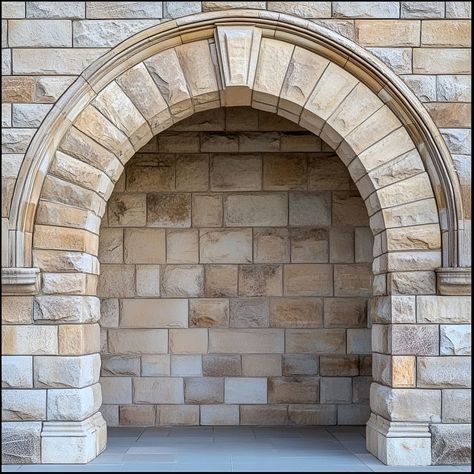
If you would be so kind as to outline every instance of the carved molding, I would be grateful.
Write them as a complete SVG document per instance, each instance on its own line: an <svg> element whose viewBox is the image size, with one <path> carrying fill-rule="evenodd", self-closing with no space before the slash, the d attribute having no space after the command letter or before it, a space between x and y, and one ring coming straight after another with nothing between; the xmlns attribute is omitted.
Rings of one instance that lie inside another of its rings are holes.
<svg viewBox="0 0 474 474"><path fill-rule="evenodd" d="M26 267L20 268L6 268L6 267L2 269L2 277L1 281L2 285L2 295L36 295L39 291L39 282L40 268L30 268Z"/></svg>
<svg viewBox="0 0 474 474"><path fill-rule="evenodd" d="M436 270L437 278L437 287L439 295L468 296L472 294L471 279L471 268L466 268L459 267L455 268L439 268Z"/></svg>

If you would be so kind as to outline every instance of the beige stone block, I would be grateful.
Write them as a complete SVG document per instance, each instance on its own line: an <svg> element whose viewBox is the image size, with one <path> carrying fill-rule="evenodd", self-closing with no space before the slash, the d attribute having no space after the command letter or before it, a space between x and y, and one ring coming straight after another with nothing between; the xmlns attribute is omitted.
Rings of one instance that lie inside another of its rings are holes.
<svg viewBox="0 0 474 474"><path fill-rule="evenodd" d="M100 307L101 317L99 321L100 326L104 328L113 327L118 327L119 323L119 299L100 299Z"/></svg>
<svg viewBox="0 0 474 474"><path fill-rule="evenodd" d="M185 379L184 390L185 400L187 404L197 404L204 403L202 404L222 403L224 400L224 378L214 377L190 377Z"/></svg>
<svg viewBox="0 0 474 474"><path fill-rule="evenodd" d="M288 296L327 296L332 294L333 288L332 266L323 264L290 264L285 266L284 273L284 294Z"/></svg>
<svg viewBox="0 0 474 474"><path fill-rule="evenodd" d="M287 405L244 405L240 407L241 417L241 425L284 425L288 423Z"/></svg>
<svg viewBox="0 0 474 474"><path fill-rule="evenodd" d="M209 186L209 159L208 155L202 154L196 154L192 155L178 155L176 162L176 189L179 191L207 191Z"/></svg>
<svg viewBox="0 0 474 474"><path fill-rule="evenodd" d="M390 68L394 72L397 74L412 74L413 70L412 65L413 48L406 48L402 47L398 48L378 47L367 47L367 49Z"/></svg>
<svg viewBox="0 0 474 474"><path fill-rule="evenodd" d="M175 156L167 154L145 154L137 153L129 163L127 167L126 180L126 189L130 192L163 192L175 190Z"/></svg>
<svg viewBox="0 0 474 474"><path fill-rule="evenodd" d="M160 152L167 153L198 153L200 149L200 139L198 133L190 132L177 132L165 131L157 137L158 141L158 148ZM188 104L188 102L184 102L183 104Z"/></svg>
<svg viewBox="0 0 474 474"><path fill-rule="evenodd" d="M359 375L359 356L355 355L345 355L343 356L322 356L319 358L320 374L322 376L354 376Z"/></svg>
<svg viewBox="0 0 474 474"><path fill-rule="evenodd" d="M45 355L58 353L58 328L55 326L43 326L37 325L33 326L23 325L4 325L2 328L2 351L4 355Z"/></svg>
<svg viewBox="0 0 474 474"><path fill-rule="evenodd" d="M391 382L392 386L397 387L416 387L416 358L413 356L392 356L392 378Z"/></svg>
<svg viewBox="0 0 474 474"><path fill-rule="evenodd" d="M27 324L31 323L33 318L33 297L27 296L2 296L1 303L2 323Z"/></svg>
<svg viewBox="0 0 474 474"><path fill-rule="evenodd" d="M162 405L158 408L159 418L159 425L167 426L172 425L199 425L199 405Z"/></svg>
<svg viewBox="0 0 474 474"><path fill-rule="evenodd" d="M98 285L98 293L100 297L131 297L135 296L135 267L132 265L105 264L101 266L101 273Z"/></svg>
<svg viewBox="0 0 474 474"><path fill-rule="evenodd" d="M171 355L171 376L202 376L202 355Z"/></svg>
<svg viewBox="0 0 474 474"><path fill-rule="evenodd" d="M156 413L155 406L121 406L119 414L120 425L129 426L138 426L142 427L147 426L154 426Z"/></svg>
<svg viewBox="0 0 474 474"><path fill-rule="evenodd" d="M226 297L237 296L238 272L238 268L236 264L235 266L229 265L205 265L205 295L209 297Z"/></svg>
<svg viewBox="0 0 474 474"><path fill-rule="evenodd" d="M263 404L267 403L267 379L263 378L251 377L247 378L232 377L230 378L225 378L225 403L228 404L236 403L243 404Z"/></svg>
<svg viewBox="0 0 474 474"><path fill-rule="evenodd" d="M442 391L442 423L471 423L471 390L455 389L447 389Z"/></svg>
<svg viewBox="0 0 474 474"><path fill-rule="evenodd" d="M303 425L335 425L337 418L337 406L324 404L325 405L297 404L297 405L288 405L288 418L290 424Z"/></svg>
<svg viewBox="0 0 474 474"><path fill-rule="evenodd" d="M99 260L103 263L123 263L123 229L117 228L103 228L100 232L99 247L98 252Z"/></svg>
<svg viewBox="0 0 474 474"><path fill-rule="evenodd" d="M183 379L178 377L143 377L141 378L134 378L133 383L133 399L135 403L184 403L184 392Z"/></svg>
<svg viewBox="0 0 474 474"><path fill-rule="evenodd" d="M413 53L413 72L420 74L468 74L471 72L470 59L470 53L468 49L442 48L416 48Z"/></svg>
<svg viewBox="0 0 474 474"><path fill-rule="evenodd" d="M364 298L324 298L324 327L344 328L353 327L365 327L367 323L367 300Z"/></svg>
<svg viewBox="0 0 474 474"><path fill-rule="evenodd" d="M306 227L302 228L290 228L291 250L291 261L294 263L324 263L328 262L328 241L329 239L327 230L325 229L310 227Z"/></svg>
<svg viewBox="0 0 474 474"><path fill-rule="evenodd" d="M200 405L200 419L201 425L210 425L214 426L227 425L239 425L239 405Z"/></svg>
<svg viewBox="0 0 474 474"><path fill-rule="evenodd" d="M427 103L425 106L438 127L471 127L471 104L457 103Z"/></svg>
<svg viewBox="0 0 474 474"><path fill-rule="evenodd" d="M162 5L157 3L157 5L146 2L128 2L121 4L116 4L113 2L93 2L86 5L87 18L99 19L114 18L123 18L127 19L134 18L162 18Z"/></svg>
<svg viewBox="0 0 474 474"><path fill-rule="evenodd" d="M367 210L363 200L358 193L353 191L351 192L338 192L333 194L333 198L332 221L333 225L347 225L364 226L368 225L368 221Z"/></svg>
<svg viewBox="0 0 474 474"><path fill-rule="evenodd" d="M153 354L166 353L168 350L168 331L164 329L122 329L108 329L108 336L109 352L112 354Z"/></svg>
<svg viewBox="0 0 474 474"><path fill-rule="evenodd" d="M198 230L185 229L187 230L176 230L167 232L166 249L166 257L168 263L198 263L199 259Z"/></svg>
<svg viewBox="0 0 474 474"><path fill-rule="evenodd" d="M206 353L208 348L208 330L204 328L192 328L188 329L171 329L169 332L170 353Z"/></svg>
<svg viewBox="0 0 474 474"><path fill-rule="evenodd" d="M352 181L345 165L337 155L322 155L311 154L308 159L308 191L316 191L349 190L352 183Z"/></svg>
<svg viewBox="0 0 474 474"><path fill-rule="evenodd" d="M286 226L288 222L288 203L286 194L282 193L273 193L271 194L261 194L229 195L224 197L224 221L226 226L236 227L257 226Z"/></svg>
<svg viewBox="0 0 474 474"><path fill-rule="evenodd" d="M436 250L440 248L441 244L441 238L438 224L433 224L429 225L423 225L412 227L408 227L392 229L388 229L386 235L386 243L388 251L401 250L409 250L413 249L418 250Z"/></svg>
<svg viewBox="0 0 474 474"><path fill-rule="evenodd" d="M347 354L369 354L372 352L371 335L371 329L347 329ZM374 350L376 350L375 347L375 341L374 344Z"/></svg>
<svg viewBox="0 0 474 474"><path fill-rule="evenodd" d="M186 299L124 299L121 303L121 313L120 326L134 328L168 328L187 327L188 317L188 303Z"/></svg>
<svg viewBox="0 0 474 474"><path fill-rule="evenodd" d="M400 7L398 2L376 2L372 3L360 2L335 2L332 6L333 15L334 17L377 18L399 18L400 14Z"/></svg>
<svg viewBox="0 0 474 474"><path fill-rule="evenodd" d="M33 319L40 322L47 321L54 321L58 323L93 323L98 321L100 317L100 302L98 298L94 296L75 296L41 295L35 297L33 308Z"/></svg>
<svg viewBox="0 0 474 474"><path fill-rule="evenodd" d="M200 230L200 259L201 263L252 263L252 229L224 229L214 230L204 229Z"/></svg>
<svg viewBox="0 0 474 474"><path fill-rule="evenodd" d="M226 299L219 299L213 298L211 299L191 299L189 303L189 327L229 327L229 301Z"/></svg>
<svg viewBox="0 0 474 474"><path fill-rule="evenodd" d="M251 132L241 133L239 136L239 152L278 152L280 149L280 134L272 131L264 133L260 132ZM255 104L259 104L258 102L254 102Z"/></svg>
<svg viewBox="0 0 474 474"><path fill-rule="evenodd" d="M203 375L208 376L220 377L227 376L238 376L242 375L241 360L241 356L236 354L204 354L202 357L203 371ZM257 356L260 357L267 357L265 356Z"/></svg>
<svg viewBox="0 0 474 474"><path fill-rule="evenodd" d="M388 46L392 47L401 46L420 46L420 22L411 20L399 21L401 20L356 20L355 24L357 41L361 46Z"/></svg>
<svg viewBox="0 0 474 474"><path fill-rule="evenodd" d="M78 252L57 251L45 250L39 250L37 249L33 251L33 265L40 268L46 272L68 271L68 270L98 274L99 272L99 262L97 258L89 254Z"/></svg>
<svg viewBox="0 0 474 474"><path fill-rule="evenodd" d="M118 356L110 356L102 355L101 360L101 376L140 376L140 358L137 356L126 356L122 354Z"/></svg>
<svg viewBox="0 0 474 474"><path fill-rule="evenodd" d="M424 295L435 294L436 280L434 272L430 271L421 271L419 272L397 272L388 274L387 285L390 292L395 295Z"/></svg>
<svg viewBox="0 0 474 474"><path fill-rule="evenodd" d="M244 265L240 267L239 276L239 295L244 296L282 296L282 278L283 270L281 265L275 265Z"/></svg>
<svg viewBox="0 0 474 474"><path fill-rule="evenodd" d="M471 372L470 357L464 356L445 356L441 357L417 357L417 386L427 388L471 388Z"/></svg>
<svg viewBox="0 0 474 474"><path fill-rule="evenodd" d="M132 402L132 377L103 377L100 381L102 387L103 395L103 403L112 403L117 404L122 403L124 404Z"/></svg>
<svg viewBox="0 0 474 474"><path fill-rule="evenodd" d="M203 296L204 288L204 267L199 265L167 265L162 268L161 277L161 294L166 297L187 296L194 297Z"/></svg>
<svg viewBox="0 0 474 474"><path fill-rule="evenodd" d="M262 175L262 161L260 156L240 154L236 155L218 154L211 158L210 174L211 184L211 190L216 191L257 191L261 189Z"/></svg>
<svg viewBox="0 0 474 474"><path fill-rule="evenodd" d="M132 194L116 193L111 196L108 205L108 219L110 227L138 227L146 225L146 194Z"/></svg>
<svg viewBox="0 0 474 474"><path fill-rule="evenodd" d="M160 354L158 355L141 355L141 376L170 376L170 354Z"/></svg>
<svg viewBox="0 0 474 474"><path fill-rule="evenodd" d="M294 328L313 327L322 327L323 323L323 311L322 300L319 298L272 298L270 304L271 326L274 327Z"/></svg>
<svg viewBox="0 0 474 474"><path fill-rule="evenodd" d="M291 226L323 226L330 225L331 220L330 203L330 197L329 193L291 192L289 195L289 222Z"/></svg>
<svg viewBox="0 0 474 474"><path fill-rule="evenodd" d="M282 368L283 376L310 375L315 375L318 373L319 363L319 357L308 354L283 354Z"/></svg>
<svg viewBox="0 0 474 474"><path fill-rule="evenodd" d="M263 354L261 355L245 354L242 357L242 375L247 376L280 376L282 371L281 356L278 354Z"/></svg>
<svg viewBox="0 0 474 474"><path fill-rule="evenodd" d="M161 227L182 228L191 226L191 195L183 193L153 193L146 196L147 214L147 225L153 227Z"/></svg>
<svg viewBox="0 0 474 474"><path fill-rule="evenodd" d="M426 20L422 22L421 37L421 46L427 46L454 47L471 47L471 24L470 20L463 20L457 19L455 20Z"/></svg>
<svg viewBox="0 0 474 474"><path fill-rule="evenodd" d="M373 277L371 268L368 264L348 265L339 264L334 266L334 292L335 296L370 296L372 292L372 281Z"/></svg>
<svg viewBox="0 0 474 474"><path fill-rule="evenodd" d="M100 328L98 324L77 324L65 325L63 324L58 326L59 350L59 354L64 355L78 355L89 354L99 352L100 348Z"/></svg>
<svg viewBox="0 0 474 474"><path fill-rule="evenodd" d="M6 2L2 7L2 18L25 18L25 2Z"/></svg>
<svg viewBox="0 0 474 474"><path fill-rule="evenodd" d="M33 356L2 356L1 374L2 376L2 388L33 388Z"/></svg>
<svg viewBox="0 0 474 474"><path fill-rule="evenodd" d="M331 227L329 235L329 247L330 257L329 261L332 263L350 263L354 262L354 230L353 226L342 226L340 227Z"/></svg>
<svg viewBox="0 0 474 474"><path fill-rule="evenodd" d="M222 225L223 215L222 195L205 195L193 194L192 199L192 223L194 227L219 227Z"/></svg>
<svg viewBox="0 0 474 474"><path fill-rule="evenodd" d="M313 377L270 377L268 380L268 397L269 403L310 403L319 401L319 378Z"/></svg>
<svg viewBox="0 0 474 474"><path fill-rule="evenodd" d="M284 351L284 331L280 329L216 329L211 328L209 331L209 352L218 353L253 353L258 354L281 353Z"/></svg>
<svg viewBox="0 0 474 474"><path fill-rule="evenodd" d="M346 351L346 331L339 329L286 329L285 352L292 353L311 353L324 355L329 353L334 354L344 354Z"/></svg>
<svg viewBox="0 0 474 474"><path fill-rule="evenodd" d="M242 328L259 327L269 327L269 313L268 300L265 298L254 298L234 298L230 300L230 327Z"/></svg>
<svg viewBox="0 0 474 474"><path fill-rule="evenodd" d="M307 161L305 155L287 154L281 153L281 154L269 156L264 156L263 165L263 186L265 190L306 190L307 186Z"/></svg>
<svg viewBox="0 0 474 474"><path fill-rule="evenodd" d="M253 237L254 245L254 263L285 263L290 261L290 246L288 229L262 228L260 229L255 229Z"/></svg>
<svg viewBox="0 0 474 474"><path fill-rule="evenodd" d="M46 420L46 390L10 390L2 390L2 420L8 421Z"/></svg>
<svg viewBox="0 0 474 474"><path fill-rule="evenodd" d="M136 292L137 296L160 296L160 269L159 265L136 265Z"/></svg>

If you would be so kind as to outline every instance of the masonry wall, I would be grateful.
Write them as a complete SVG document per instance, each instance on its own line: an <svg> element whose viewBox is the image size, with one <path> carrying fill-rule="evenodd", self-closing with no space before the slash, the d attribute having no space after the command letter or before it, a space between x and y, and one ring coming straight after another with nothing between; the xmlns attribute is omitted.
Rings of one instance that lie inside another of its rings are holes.
<svg viewBox="0 0 474 474"><path fill-rule="evenodd" d="M199 113L156 137L130 160L110 199L100 234L99 257L101 264L98 293L102 298L102 411L110 425L225 424L364 424L369 416L368 398L371 379L371 347L367 316L367 298L371 295L373 239L365 207L343 163L320 139L283 118L249 108L229 108Z"/></svg>

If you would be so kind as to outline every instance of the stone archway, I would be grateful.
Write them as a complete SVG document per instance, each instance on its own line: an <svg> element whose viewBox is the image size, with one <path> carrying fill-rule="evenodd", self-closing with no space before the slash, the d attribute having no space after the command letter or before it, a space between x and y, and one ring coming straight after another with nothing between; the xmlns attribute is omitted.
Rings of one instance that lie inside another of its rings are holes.
<svg viewBox="0 0 474 474"><path fill-rule="evenodd" d="M29 148L14 195L9 233L10 282L17 285L9 293L21 295L21 287L35 294L38 270L49 292L35 296L32 313L34 324L7 326L4 332L4 353L41 355L46 370L57 368L54 378L41 382L38 398L48 400L48 411L33 428L36 437L41 430L41 462L88 462L105 447L105 425L99 412L101 387L97 383L95 355L99 348L97 282L99 270L97 255L99 224L106 202L128 159L151 137L194 112L224 106L248 105L284 116L311 131L333 146L348 168L366 204L374 237L373 351L377 360L371 394L372 416L367 429L368 449L388 464L431 464L431 424L441 423L441 391L444 381L429 380L433 364L437 364L439 350L426 350L425 343L453 310L459 315L448 321L460 323L468 318L467 301L437 295L436 271L440 266L455 267L460 263L462 207L448 154L433 123L415 97L382 65L348 40L309 22L270 12L234 11L231 16L219 12L182 18L139 33L99 59L76 82L51 111ZM23 435L25 427L12 426L12 436ZM425 380L420 380L420 365L427 367Z"/></svg>

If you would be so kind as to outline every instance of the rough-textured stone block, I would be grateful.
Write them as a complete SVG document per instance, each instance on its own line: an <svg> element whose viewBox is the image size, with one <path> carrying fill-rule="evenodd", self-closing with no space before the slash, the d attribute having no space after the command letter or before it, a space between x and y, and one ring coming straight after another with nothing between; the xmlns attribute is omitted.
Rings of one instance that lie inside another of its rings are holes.
<svg viewBox="0 0 474 474"><path fill-rule="evenodd" d="M387 65L397 74L412 74L412 48L385 48L371 47L367 49Z"/></svg>
<svg viewBox="0 0 474 474"><path fill-rule="evenodd" d="M201 263L251 263L252 259L252 229L220 229L218 230L200 230L200 259Z"/></svg>
<svg viewBox="0 0 474 474"><path fill-rule="evenodd" d="M102 355L101 360L101 376L140 376L140 358L137 356L128 356L124 355L114 356L110 356Z"/></svg>
<svg viewBox="0 0 474 474"><path fill-rule="evenodd" d="M46 390L14 390L11 389L2 391L2 420L9 421L19 421L42 420L46 420Z"/></svg>
<svg viewBox="0 0 474 474"><path fill-rule="evenodd" d="M197 265L167 265L162 268L161 283L161 294L168 297L185 296L197 297L203 295L204 275L204 267Z"/></svg>
<svg viewBox="0 0 474 474"><path fill-rule="evenodd" d="M470 425L464 424L437 424L430 427L432 438L432 463L435 465L466 464L471 461L471 429Z"/></svg>
<svg viewBox="0 0 474 474"><path fill-rule="evenodd" d="M135 267L132 265L106 264L101 265L101 273L98 284L98 293L100 297L131 297L135 296Z"/></svg>
<svg viewBox="0 0 474 474"><path fill-rule="evenodd" d="M123 229L117 228L103 228L100 233L98 256L102 263L123 263Z"/></svg>
<svg viewBox="0 0 474 474"><path fill-rule="evenodd" d="M341 265L334 265L335 296L370 296L372 291L372 272L370 266L366 265Z"/></svg>
<svg viewBox="0 0 474 474"><path fill-rule="evenodd" d="M243 296L280 296L282 293L282 278L283 268L279 265L262 264L260 265L241 265L239 271L239 294Z"/></svg>
<svg viewBox="0 0 474 474"><path fill-rule="evenodd" d="M41 439L40 435L42 427L42 422L6 422L2 424L2 464L35 464L41 462ZM12 3L24 3L22 2L9 2Z"/></svg>
<svg viewBox="0 0 474 474"><path fill-rule="evenodd" d="M202 404L222 403L224 399L224 378L214 377L197 377L195 378L186 378L184 385L184 394L186 403L193 404L197 404L204 403Z"/></svg>
<svg viewBox="0 0 474 474"><path fill-rule="evenodd" d="M4 355L53 355L58 353L58 328L55 326L48 326L34 325L36 326L17 325L13 326L3 325L2 330L2 351Z"/></svg>
<svg viewBox="0 0 474 474"><path fill-rule="evenodd" d="M363 20L358 20L356 23L356 34L358 39L358 43L364 46L388 46L392 47L399 46L420 46L420 22L416 21L401 21L379 20L375 21Z"/></svg>
<svg viewBox="0 0 474 474"><path fill-rule="evenodd" d="M39 127L47 114L51 108L51 105L47 104L13 104L12 113L12 124L8 124L7 126L22 127ZM3 113L3 107L2 110Z"/></svg>
<svg viewBox="0 0 474 474"><path fill-rule="evenodd" d="M160 265L136 265L136 292L137 296L160 296Z"/></svg>
<svg viewBox="0 0 474 474"><path fill-rule="evenodd" d="M11 20L9 23L9 47L72 47L72 22L65 20Z"/></svg>
<svg viewBox="0 0 474 474"><path fill-rule="evenodd" d="M192 199L192 222L194 227L218 227L222 226L223 214L222 196L218 195L207 195L193 194Z"/></svg>
<svg viewBox="0 0 474 474"><path fill-rule="evenodd" d="M147 354L166 353L168 350L168 335L166 330L160 329L109 329L108 334L109 352L113 354L125 354L129 353L134 354Z"/></svg>
<svg viewBox="0 0 474 474"><path fill-rule="evenodd" d="M282 263L289 262L290 258L290 246L288 229L283 228L279 229L271 228L264 228L260 229L255 229L253 238L254 246L254 263Z"/></svg>
<svg viewBox="0 0 474 474"><path fill-rule="evenodd" d="M120 408L119 415L120 425L131 426L155 426L155 406L121 406Z"/></svg>
<svg viewBox="0 0 474 474"><path fill-rule="evenodd" d="M470 297L459 296L455 297L451 296L417 296L417 321L421 323L470 323L471 319L471 301Z"/></svg>
<svg viewBox="0 0 474 474"><path fill-rule="evenodd" d="M2 377L2 388L33 388L33 357L29 356L2 356L2 363L1 367Z"/></svg>
<svg viewBox="0 0 474 474"><path fill-rule="evenodd" d="M346 333L344 330L332 329L286 329L285 352L292 353L311 353L323 355L330 353L332 354L337 353L341 354L345 353L346 347Z"/></svg>
<svg viewBox="0 0 474 474"><path fill-rule="evenodd" d="M281 153L277 155L265 156L263 163L264 168L263 179L263 186L265 190L306 190L307 186L307 161L305 155L289 154Z"/></svg>
<svg viewBox="0 0 474 474"><path fill-rule="evenodd" d="M178 377L143 377L141 378L135 378L133 382L133 399L135 403L184 403L184 396L183 379Z"/></svg>
<svg viewBox="0 0 474 474"><path fill-rule="evenodd" d="M171 329L169 332L169 336L170 352L175 353L207 353L208 339L207 329L203 328L192 328L190 329Z"/></svg>
<svg viewBox="0 0 474 474"><path fill-rule="evenodd" d="M328 233L326 229L310 227L303 227L299 228L290 228L291 248L291 261L294 263L327 263L329 258L328 253L328 241L330 241Z"/></svg>
<svg viewBox="0 0 474 474"><path fill-rule="evenodd" d="M359 356L355 355L349 355L345 356L320 356L320 376L352 376L359 375Z"/></svg>
<svg viewBox="0 0 474 474"><path fill-rule="evenodd" d="M467 102L471 100L471 81L469 76L463 75L437 75L436 90L436 97L439 102Z"/></svg>
<svg viewBox="0 0 474 474"><path fill-rule="evenodd" d="M330 2L267 2L267 9L297 16L297 17L310 18L326 18L331 16L331 7Z"/></svg>
<svg viewBox="0 0 474 474"><path fill-rule="evenodd" d="M229 265L206 265L205 270L205 295L209 297L228 297L237 296L238 270L237 265L233 266Z"/></svg>
<svg viewBox="0 0 474 474"><path fill-rule="evenodd" d="M203 375L216 377L229 376L241 375L241 355L228 355L224 354L220 355L208 354L210 355L203 355L202 361L203 365Z"/></svg>
<svg viewBox="0 0 474 474"><path fill-rule="evenodd" d="M108 205L108 219L110 227L130 227L134 226L138 227L146 225L146 198L145 194L132 194L116 193L111 196Z"/></svg>
<svg viewBox="0 0 474 474"><path fill-rule="evenodd" d="M98 411L102 402L102 396L101 387L98 383L88 387L77 389L51 389L47 391L47 419L51 421L81 421L89 417Z"/></svg>
<svg viewBox="0 0 474 474"><path fill-rule="evenodd" d="M436 388L471 388L471 369L469 357L449 356L444 357L419 357L417 360L417 386L421 387Z"/></svg>
<svg viewBox="0 0 474 474"><path fill-rule="evenodd" d="M440 355L470 355L472 350L471 343L471 325L440 325Z"/></svg>
<svg viewBox="0 0 474 474"><path fill-rule="evenodd" d="M428 2L412 1L410 2L401 2L401 18L444 18L444 2Z"/></svg>
<svg viewBox="0 0 474 474"><path fill-rule="evenodd" d="M132 192L163 192L175 190L175 160L174 155L162 154L145 154L137 153L127 167L126 182L126 190Z"/></svg>
<svg viewBox="0 0 474 474"><path fill-rule="evenodd" d="M262 162L260 157L252 155L240 155L216 155L212 157L210 170L211 190L216 191L256 191L261 189L262 173Z"/></svg>
<svg viewBox="0 0 474 474"><path fill-rule="evenodd" d="M332 2L332 6L333 16L337 17L362 18L399 18L400 10L399 2Z"/></svg>
<svg viewBox="0 0 474 474"><path fill-rule="evenodd" d="M319 193L291 192L289 196L289 223L293 226L325 226L330 225L331 220L330 203L330 195L327 193Z"/></svg>
<svg viewBox="0 0 474 474"><path fill-rule="evenodd" d="M271 326L276 327L296 328L311 327L322 327L323 323L322 318L322 300L319 298L272 298L270 306L271 322Z"/></svg>
<svg viewBox="0 0 474 474"><path fill-rule="evenodd" d="M258 354L273 353L282 353L284 350L284 334L282 329L234 329L230 330L222 329L209 329L209 352L222 353L254 353ZM297 350L292 352L299 352Z"/></svg>
<svg viewBox="0 0 474 474"><path fill-rule="evenodd" d="M439 327L436 325L400 325L398 324L391 327L391 348L393 354L402 355L435 355L439 354Z"/></svg>
<svg viewBox="0 0 474 474"><path fill-rule="evenodd" d="M322 156L318 155L310 155L308 159L308 175L308 191L315 191L350 190L351 178L346 167L339 157L336 154L327 156L326 154Z"/></svg>
<svg viewBox="0 0 474 474"><path fill-rule="evenodd" d="M309 354L284 354L282 362L282 373L284 376L307 375L315 375L318 373L319 365L319 357Z"/></svg>
<svg viewBox="0 0 474 474"><path fill-rule="evenodd" d="M85 17L85 2L55 2L55 5L51 5L51 2L44 2L40 1L38 2L29 2L26 6L26 18L69 18L73 19Z"/></svg>
<svg viewBox="0 0 474 474"><path fill-rule="evenodd" d="M153 227L185 228L191 226L191 198L190 194L176 193L177 194L165 193L152 193L146 195L147 215L147 225Z"/></svg>
<svg viewBox="0 0 474 474"><path fill-rule="evenodd" d="M189 305L189 327L229 327L229 301L226 299L191 299Z"/></svg>
<svg viewBox="0 0 474 474"><path fill-rule="evenodd" d="M416 48L413 53L413 72L420 74L467 74L471 73L470 56L468 49L443 48Z"/></svg>
<svg viewBox="0 0 474 474"><path fill-rule="evenodd" d="M291 264L284 267L284 294L290 296L331 296L333 291L332 270L332 266L323 264Z"/></svg>
<svg viewBox="0 0 474 474"><path fill-rule="evenodd" d="M99 19L116 18L162 18L162 3L136 2L125 2L121 3L111 2L88 2L86 5L86 14L87 18Z"/></svg>
<svg viewBox="0 0 474 474"><path fill-rule="evenodd" d="M35 297L33 308L33 319L36 321L55 321L65 323L93 323L98 321L100 317L100 301L97 297L89 296L50 296L43 295Z"/></svg>
<svg viewBox="0 0 474 474"><path fill-rule="evenodd" d="M471 423L471 391L466 389L447 389L442 391L442 423Z"/></svg>
<svg viewBox="0 0 474 474"><path fill-rule="evenodd" d="M63 324L59 326L59 354L64 355L81 355L99 352L100 348L100 328L98 324Z"/></svg>
<svg viewBox="0 0 474 474"><path fill-rule="evenodd" d="M225 403L228 404L236 403L245 404L263 404L267 403L267 378L246 378L232 377L230 378L225 378Z"/></svg>
<svg viewBox="0 0 474 474"><path fill-rule="evenodd" d="M324 327L362 327L366 326L367 320L367 300L363 298L324 298Z"/></svg>
<svg viewBox="0 0 474 474"><path fill-rule="evenodd" d="M209 160L208 155L202 154L204 155L178 155L176 162L176 189L179 191L207 191L209 186Z"/></svg>
<svg viewBox="0 0 474 474"><path fill-rule="evenodd" d="M1 302L2 323L27 324L32 322L33 314L33 297L27 296L3 296Z"/></svg>
<svg viewBox="0 0 474 474"><path fill-rule="evenodd" d="M239 298L230 300L230 327L240 328L263 327L269 327L269 310L267 298Z"/></svg>

